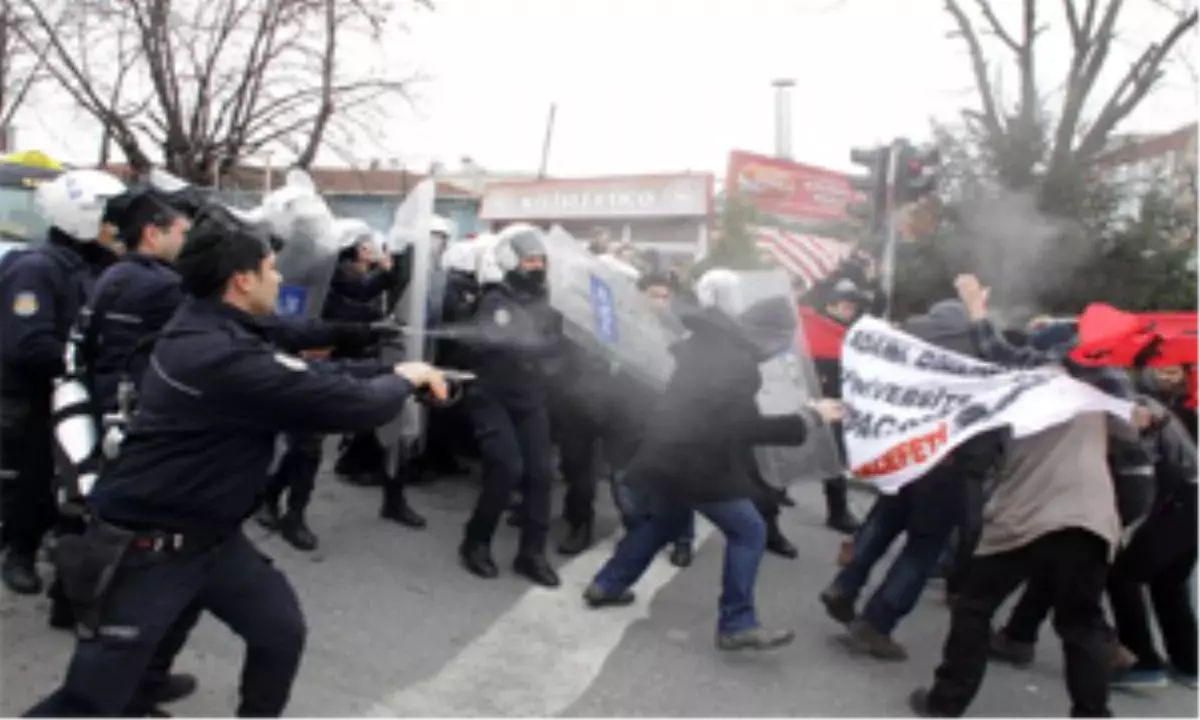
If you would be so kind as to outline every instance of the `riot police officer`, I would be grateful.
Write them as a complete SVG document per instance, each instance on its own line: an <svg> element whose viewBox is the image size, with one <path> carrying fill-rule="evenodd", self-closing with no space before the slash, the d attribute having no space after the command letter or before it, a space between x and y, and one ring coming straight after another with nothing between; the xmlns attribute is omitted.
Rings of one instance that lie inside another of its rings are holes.
<svg viewBox="0 0 1200 720"><path fill-rule="evenodd" d="M176 262L187 300L161 333L141 387L140 404L122 448L88 499L91 513L84 535L64 540L59 569L81 624L91 635L79 641L62 687L27 713L36 716L116 715L126 708L162 638L193 608L208 609L248 643L237 714L241 716L279 716L285 709L307 633L299 603L289 583L244 536L240 528L260 502L279 431L321 433L364 430L394 418L415 389L425 389L437 399L448 395L443 376L430 366L414 363L389 367L358 362L343 369L316 369L297 357L280 352L269 341L263 321L274 312L280 282L267 236L215 213L198 219Z"/></svg>
<svg viewBox="0 0 1200 720"><path fill-rule="evenodd" d="M35 569L35 558L43 538L56 521L56 509L52 486L54 463L50 418L52 381L64 372L64 351L68 333L100 269L115 260L113 252L97 243L106 200L121 193L125 188L117 178L96 170L72 170L39 187L34 197L50 227L46 243L29 250L9 252L0 266L0 405L0 460L3 464L2 487L3 538L8 549L1 572L4 583L16 593L39 594L43 584Z"/></svg>
<svg viewBox="0 0 1200 720"><path fill-rule="evenodd" d="M526 224L514 224L501 231L489 262L483 263L485 276L490 268L497 276L479 278L484 285L475 319L481 336L472 345L472 360L478 380L467 391L465 402L472 421L483 464L482 490L458 552L467 571L486 579L499 575L490 548L493 535L515 489L522 489L519 548L513 570L542 586L557 587L560 579L545 557L550 517L551 485L551 450L543 362L558 350L562 322L547 303L545 242L541 231Z"/></svg>

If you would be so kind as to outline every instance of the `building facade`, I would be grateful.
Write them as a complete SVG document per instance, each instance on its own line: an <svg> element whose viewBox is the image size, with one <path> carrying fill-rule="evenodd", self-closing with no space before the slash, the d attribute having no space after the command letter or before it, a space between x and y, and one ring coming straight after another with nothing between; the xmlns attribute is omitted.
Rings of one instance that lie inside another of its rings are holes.
<svg viewBox="0 0 1200 720"><path fill-rule="evenodd" d="M655 250L667 261L693 261L707 254L709 245L709 221L713 213L713 177L710 173L674 174L543 180L491 183L484 191L479 214L481 220L494 226L515 222L526 222L547 227L559 225L578 239L589 239L604 233L613 240L632 244L640 250Z"/></svg>
<svg viewBox="0 0 1200 720"><path fill-rule="evenodd" d="M1135 218L1139 213L1143 198L1152 191L1159 191L1175 199L1180 208L1189 212L1194 224L1196 217L1197 169L1197 124L1193 123L1168 133L1153 135L1126 135L1114 137L1094 163L1094 167L1101 178L1116 188L1121 194L1120 213Z"/></svg>

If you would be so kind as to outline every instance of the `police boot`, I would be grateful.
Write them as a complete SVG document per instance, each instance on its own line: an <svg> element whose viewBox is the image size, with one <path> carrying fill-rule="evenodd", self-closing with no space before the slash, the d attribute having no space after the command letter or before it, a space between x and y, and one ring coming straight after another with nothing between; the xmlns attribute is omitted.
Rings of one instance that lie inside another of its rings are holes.
<svg viewBox="0 0 1200 720"><path fill-rule="evenodd" d="M296 549L303 551L311 551L316 549L318 545L318 539L307 525L304 517L301 513L289 512L280 520L279 529L282 538Z"/></svg>
<svg viewBox="0 0 1200 720"><path fill-rule="evenodd" d="M393 521L410 528L419 529L426 527L427 522L424 517L411 508L407 501L403 491L403 487L391 480L383 487L383 501L380 512L380 518Z"/></svg>
<svg viewBox="0 0 1200 720"><path fill-rule="evenodd" d="M35 595L40 593L43 588L42 580L36 571L34 558L18 554L10 550L6 555L0 575L4 583L12 592L27 595Z"/></svg>
<svg viewBox="0 0 1200 720"><path fill-rule="evenodd" d="M541 586L552 588L557 588L560 584L559 576L542 553L537 554L522 552L516 558L513 565L513 571Z"/></svg>
<svg viewBox="0 0 1200 720"><path fill-rule="evenodd" d="M852 535L857 532L860 524L850 511L848 505L847 490L843 481L837 485L832 486L826 485L825 492L827 511L826 526L846 535Z"/></svg>
<svg viewBox="0 0 1200 720"><path fill-rule="evenodd" d="M257 523L262 527L269 530L276 530L279 528L281 519L277 498L269 498L264 501L262 506L255 517Z"/></svg>
<svg viewBox="0 0 1200 720"><path fill-rule="evenodd" d="M577 555L585 551L592 545L593 537L593 525L590 520L576 525L569 525L567 533L558 546L558 552L563 555L572 556Z"/></svg>
<svg viewBox="0 0 1200 720"><path fill-rule="evenodd" d="M464 540L459 549L460 560L465 569L475 576L486 579L493 579L498 577L499 571L493 559L488 545L474 541Z"/></svg>
<svg viewBox="0 0 1200 720"><path fill-rule="evenodd" d="M788 559L795 559L798 555L798 550L783 534L778 525L778 521L775 517L767 522L767 532L766 551Z"/></svg>
<svg viewBox="0 0 1200 720"><path fill-rule="evenodd" d="M185 673L172 673L167 676L165 682L154 688L150 698L155 705L167 704L179 701L195 693L198 686L198 682L195 676Z"/></svg>

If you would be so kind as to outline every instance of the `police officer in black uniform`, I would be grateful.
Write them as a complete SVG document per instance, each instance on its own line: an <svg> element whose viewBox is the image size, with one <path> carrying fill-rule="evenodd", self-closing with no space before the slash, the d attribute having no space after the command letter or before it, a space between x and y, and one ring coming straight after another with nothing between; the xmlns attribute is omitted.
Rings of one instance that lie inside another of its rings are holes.
<svg viewBox="0 0 1200 720"><path fill-rule="evenodd" d="M515 489L522 489L523 499L520 508L521 537L513 570L540 585L557 588L560 579L544 555L549 530L552 474L550 433L546 402L546 379L541 365L559 350L561 321L548 304L546 290L546 250L542 231L528 225L514 224L501 231L494 253L501 278L480 278L484 285L476 317L482 339L471 348L477 380L468 390L465 399L483 462L483 486L474 512L467 525L459 553L466 570L482 578L495 578L499 573L490 551L493 535Z"/></svg>
<svg viewBox="0 0 1200 720"><path fill-rule="evenodd" d="M108 468L88 499L91 512L87 529L58 555L64 586L83 625L92 632L79 639L62 687L27 713L31 716L116 716L126 708L160 642L182 614L197 604L217 616L247 642L238 716L279 716L285 709L307 635L299 603L289 583L243 535L240 527L260 503L279 431L326 433L367 429L394 418L415 389L425 388L437 399L448 395L443 376L423 363L385 367L371 360L318 367L281 352L270 343L262 321L273 314L280 281L267 235L215 213L198 219L176 263L188 298L160 336L141 386L140 404L118 458Z"/></svg>
<svg viewBox="0 0 1200 720"><path fill-rule="evenodd" d="M8 252L0 266L0 447L0 488L2 492L3 540L8 549L0 575L8 589L21 594L38 594L43 588L34 560L45 535L54 525L57 514L53 491L54 459L50 420L52 381L65 371L64 352L70 328L101 270L117 258L111 249L97 242L106 200L124 191L123 183L109 174L92 170L75 170L63 174L38 188L36 200L50 227L46 242L29 250Z"/></svg>

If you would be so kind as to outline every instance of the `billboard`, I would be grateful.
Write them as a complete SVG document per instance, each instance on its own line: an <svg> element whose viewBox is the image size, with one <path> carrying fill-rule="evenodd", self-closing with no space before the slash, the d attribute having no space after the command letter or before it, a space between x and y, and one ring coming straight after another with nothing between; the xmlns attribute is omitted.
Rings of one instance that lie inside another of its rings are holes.
<svg viewBox="0 0 1200 720"><path fill-rule="evenodd" d="M480 215L481 219L534 222L608 219L685 218L706 218L711 212L713 177L707 174L679 174L583 179L563 179L491 184L484 193Z"/></svg>
<svg viewBox="0 0 1200 720"><path fill-rule="evenodd" d="M735 197L763 212L783 220L805 223L827 223L847 220L846 205L860 198L860 194L850 185L849 175L818 167L741 151L735 151L730 154L725 188L728 196Z"/></svg>

